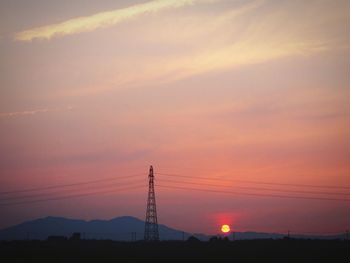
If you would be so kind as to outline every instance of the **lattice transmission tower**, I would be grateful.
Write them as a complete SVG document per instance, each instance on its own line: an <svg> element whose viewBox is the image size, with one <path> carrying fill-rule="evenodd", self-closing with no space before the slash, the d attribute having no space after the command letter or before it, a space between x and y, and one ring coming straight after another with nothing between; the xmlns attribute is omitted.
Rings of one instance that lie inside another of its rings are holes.
<svg viewBox="0 0 350 263"><path fill-rule="evenodd" d="M149 177L149 187L147 205L146 218L145 225L144 240L147 241L158 241L159 239L159 235L157 217L156 202L155 198L154 181L154 177L153 168L154 167L150 166L149 174L148 179Z"/></svg>

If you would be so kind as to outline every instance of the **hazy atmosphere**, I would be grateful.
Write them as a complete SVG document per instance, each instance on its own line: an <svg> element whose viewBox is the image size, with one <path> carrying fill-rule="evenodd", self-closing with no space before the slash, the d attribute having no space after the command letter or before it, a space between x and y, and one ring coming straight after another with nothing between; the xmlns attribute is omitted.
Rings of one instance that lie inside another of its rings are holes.
<svg viewBox="0 0 350 263"><path fill-rule="evenodd" d="M85 219L109 219L127 214L145 220L149 165L154 167L158 217L159 223L193 233L218 233L222 224L229 224L234 231L263 231L284 233L288 231L324 233L343 232L349 228L350 204L350 0L277 1L271 0L92 0L58 1L36 0L0 0L0 195L0 229L39 217L54 216ZM9 196L7 192L91 181L96 183L43 192L36 196L32 193L17 192Z"/></svg>

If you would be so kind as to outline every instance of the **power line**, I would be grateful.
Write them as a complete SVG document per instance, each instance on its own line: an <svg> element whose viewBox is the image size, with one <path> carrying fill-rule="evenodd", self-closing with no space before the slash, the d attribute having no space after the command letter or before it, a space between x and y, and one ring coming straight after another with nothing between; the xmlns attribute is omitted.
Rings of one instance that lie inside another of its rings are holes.
<svg viewBox="0 0 350 263"><path fill-rule="evenodd" d="M339 201L350 202L350 199L331 198L321 197L314 197L300 196L280 195L268 194L254 193L238 192L219 190L208 189L204 189L185 187L170 186L162 185L158 185L157 183L157 187L167 188L185 190L190 190L207 192L220 193L226 194L241 195L256 196L263 197L282 198L297 199L314 200L335 201Z"/></svg>
<svg viewBox="0 0 350 263"><path fill-rule="evenodd" d="M243 195L266 197L303 199L337 201L350 201L350 199L344 198L334 198L326 197L291 195L262 193L240 192L213 189L209 189L186 187L167 185L159 185L159 187L188 190L211 192L228 194ZM19 193L33 192L70 187L92 184L105 183L121 179L126 179L138 177L144 174L134 174L132 175L115 177L68 184L53 185L44 187L21 189L12 191L0 192L0 195L7 195ZM256 184L260 184L284 186L296 186L322 188L345 189L349 187L327 186L313 185L289 184L257 181L253 181L230 179L217 179L206 177L195 177L177 174L154 173L165 176L186 178L213 181L218 182L218 180L226 182L240 182ZM8 202L0 203L0 206L4 206L22 204L27 204L41 202L79 197L93 195L108 193L112 193L118 190L138 188L142 186L131 186L129 184L127 188L114 189L109 191L98 191L52 197L41 198L33 200L24 200L16 202ZM271 191L287 193L308 194L341 195L350 195L349 193L340 193L319 191L293 190L288 190L267 188L238 186L233 186L234 188L247 190L262 191ZM53 192L41 193L30 195L0 198L0 202L5 201L33 198L49 195L56 194L60 195L65 192L75 190L88 190L92 187L96 190L106 189L116 184L116 183L105 186L95 186L93 185L83 189L69 189ZM230 186L198 182L178 181L160 178L160 181L175 183L183 183L200 186L221 187L232 187ZM119 187L121 185L117 183Z"/></svg>
<svg viewBox="0 0 350 263"><path fill-rule="evenodd" d="M350 190L350 186L340 186L328 185L330 186L322 185L301 184L285 183L266 182L260 181L248 180L232 179L212 178L209 177L189 176L178 174L157 173L155 174L157 174L165 176L179 177L195 179L212 180L216 180L232 182L238 182L256 184L274 185L281 186L305 187L318 188L324 188L341 189L345 189Z"/></svg>
<svg viewBox="0 0 350 263"><path fill-rule="evenodd" d="M269 188L252 187L236 186L231 186L212 184L204 183L200 183L184 181L180 181L164 179L160 179L160 181L178 183L183 183L195 185L211 186L216 187L231 187L241 189L251 190L268 191L283 192L283 193L287 192L291 193L312 194L316 194L335 195L343 195L350 196L350 193L342 193L326 192L312 191L292 190L277 189Z"/></svg>
<svg viewBox="0 0 350 263"><path fill-rule="evenodd" d="M75 195L70 195L58 197L51 198L39 199L34 200L17 202L7 203L0 203L0 206L9 206L14 205L29 204L41 202L51 201L58 200L62 200L72 198L88 196L102 194L111 193L115 193L120 191L127 190L142 188L144 187L143 183L142 185L134 186L132 187L120 188L108 191L99 191L81 194Z"/></svg>
<svg viewBox="0 0 350 263"><path fill-rule="evenodd" d="M44 197L50 195L59 195L68 191L74 191L91 190L91 188L93 188L92 190L103 189L112 187L117 185L117 186L125 186L125 181L122 185L118 182L119 183L114 183L106 185L99 186L97 187L93 185L86 188L72 189L66 189L58 191L53 192L49 192L34 194L18 196L7 197L5 198L0 198L0 202L5 201L15 200L22 199L33 198L40 197ZM135 182L131 182L132 185ZM130 182L127 183L131 184Z"/></svg>
<svg viewBox="0 0 350 263"><path fill-rule="evenodd" d="M309 187L316 188L322 188L345 189L350 189L350 187L344 186L323 186L319 185L301 184L277 183L273 182L251 181L247 180L231 179L214 178L206 177L201 177L195 176L197 177L183 175L179 174L155 173L161 175L165 176L178 177L196 179L208 180L213 181L217 181L238 182L256 184L272 185L285 186ZM60 188L77 186L90 184L111 181L136 177L138 177L145 174L136 174L125 176L113 177L101 179L82 182L73 183L69 184L63 184L47 186L34 188L30 188L8 191L0 192L0 195L6 195L18 193L31 192ZM346 195L350 195L347 193L325 193L327 194ZM292 190L287 190L290 191Z"/></svg>
<svg viewBox="0 0 350 263"><path fill-rule="evenodd" d="M111 181L115 180L122 179L137 177L142 175L144 174L132 174L134 175L123 176L106 178L104 179L92 180L90 181L80 182L68 184L63 184L47 186L43 187L33 188L22 189L10 191L0 192L0 195L5 195L17 193L30 192L46 190L51 189L59 188L64 187L68 187L82 185L90 184L94 183Z"/></svg>

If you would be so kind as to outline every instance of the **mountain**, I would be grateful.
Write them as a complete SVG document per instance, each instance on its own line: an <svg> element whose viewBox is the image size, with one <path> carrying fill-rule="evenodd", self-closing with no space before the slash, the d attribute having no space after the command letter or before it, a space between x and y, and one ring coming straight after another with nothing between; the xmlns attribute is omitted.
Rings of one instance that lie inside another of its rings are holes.
<svg viewBox="0 0 350 263"><path fill-rule="evenodd" d="M124 216L108 220L93 220L89 221L73 219L69 219L61 217L47 217L25 222L21 224L0 230L0 240L12 240L35 239L45 240L49 236L61 236L70 237L73 233L77 232L81 233L82 238L91 239L107 239L124 241L139 240L143 240L144 230L144 221L134 217L128 216ZM159 232L161 240L179 240L188 239L192 234L175 229L159 224ZM272 233L242 232L235 232L235 240L260 239L281 239L286 236L282 234ZM315 236L300 235L292 237L307 239L343 239L345 235L331 236ZM204 241L209 240L210 236L202 234L193 234L197 238Z"/></svg>
<svg viewBox="0 0 350 263"><path fill-rule="evenodd" d="M89 221L73 219L69 219L61 217L47 217L25 222L2 230L0 230L0 240L42 239L45 239L49 236L63 236L70 237L75 232L81 233L83 238L94 239L106 239L130 241L136 236L136 240L143 240L145 222L137 218L129 216L124 216L108 220L93 220ZM191 234L159 224L159 230L160 236L162 240L182 240L183 238L187 239ZM198 237L202 239L204 237Z"/></svg>

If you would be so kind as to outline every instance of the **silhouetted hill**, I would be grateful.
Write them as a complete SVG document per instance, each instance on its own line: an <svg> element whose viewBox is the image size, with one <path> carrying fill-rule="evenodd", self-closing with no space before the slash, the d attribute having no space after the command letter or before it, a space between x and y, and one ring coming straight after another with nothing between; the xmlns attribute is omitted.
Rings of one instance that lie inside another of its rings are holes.
<svg viewBox="0 0 350 263"><path fill-rule="evenodd" d="M35 239L43 240L50 236L64 236L69 237L75 232L81 233L83 239L107 239L121 241L142 240L144 233L144 221L134 217L128 216L124 216L108 220L94 220L88 221L84 220L70 219L59 217L47 217L25 222L2 230L0 230L0 240L12 240ZM209 240L210 236L202 234L194 234L188 233L159 224L160 240L179 240L186 239L192 235L203 241ZM235 235L236 240L259 239L282 239L285 235L281 234L271 233L243 232L236 232ZM334 236L303 236L299 235L294 237L308 239L343 239L344 235Z"/></svg>
<svg viewBox="0 0 350 263"><path fill-rule="evenodd" d="M128 240L132 240L133 235L136 233L136 240L140 240L143 239L144 227L144 221L138 219L130 216L125 216L107 220L93 220L89 221L73 219L69 219L61 217L47 217L25 222L2 230L0 230L0 240L42 239L45 239L49 236L69 236L75 232L80 232L83 238L94 239ZM179 240L184 238L188 238L191 234L180 231L160 224L159 229L161 239L166 240L170 239Z"/></svg>

